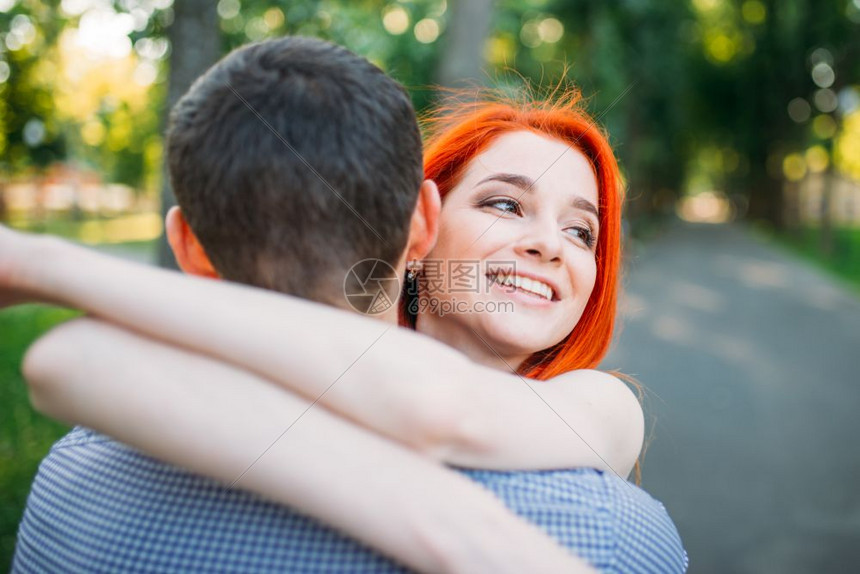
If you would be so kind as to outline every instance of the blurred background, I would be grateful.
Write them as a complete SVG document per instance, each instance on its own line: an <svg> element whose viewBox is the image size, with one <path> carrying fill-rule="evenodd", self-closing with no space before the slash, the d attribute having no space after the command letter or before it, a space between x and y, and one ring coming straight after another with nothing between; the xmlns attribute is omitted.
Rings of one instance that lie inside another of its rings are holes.
<svg viewBox="0 0 860 574"><path fill-rule="evenodd" d="M410 89L416 108L425 109L438 99L438 87L474 82L516 92L527 82L552 88L564 77L581 88L596 119L608 129L627 180L627 269L619 335L605 366L631 374L644 384L650 443L644 459L643 487L667 505L691 555L691 572L851 572L860 566L860 458L852 441L860 432L860 47L860 0L446 0L0 0L0 221L15 228L57 234L139 262L170 265L161 237L163 209L172 203L162 164L165 112L197 75L230 49L247 42L285 34L306 34L333 40L370 59ZM31 411L19 373L21 354L38 334L72 315L71 311L28 305L0 313L0 565L10 563L18 521L40 459L66 428Z"/></svg>

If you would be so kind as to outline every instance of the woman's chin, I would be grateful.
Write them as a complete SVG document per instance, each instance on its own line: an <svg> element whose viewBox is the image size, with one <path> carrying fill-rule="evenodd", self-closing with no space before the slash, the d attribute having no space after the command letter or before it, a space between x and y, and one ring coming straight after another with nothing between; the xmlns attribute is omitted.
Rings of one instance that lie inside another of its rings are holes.
<svg viewBox="0 0 860 574"><path fill-rule="evenodd" d="M552 327L534 317L519 315L514 313L483 316L475 322L474 331L497 353L503 357L527 357L534 353L551 347L563 339L566 333L562 333L555 337L551 333Z"/></svg>

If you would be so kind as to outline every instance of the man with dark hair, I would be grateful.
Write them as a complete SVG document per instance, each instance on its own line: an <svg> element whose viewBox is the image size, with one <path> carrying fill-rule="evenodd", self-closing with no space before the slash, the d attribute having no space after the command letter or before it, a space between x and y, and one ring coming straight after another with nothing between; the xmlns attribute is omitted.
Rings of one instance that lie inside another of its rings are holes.
<svg viewBox="0 0 860 574"><path fill-rule="evenodd" d="M149 457L109 437L79 426L54 445L36 476L20 528L13 572L79 571L84 572L400 572L403 567L366 546L375 545L387 555L422 571L584 569L584 564L472 481L407 449L332 415L319 406L303 423L303 429L317 429L290 448L295 465L277 478L289 484L311 485L323 493L290 501L302 511L321 518L367 544L363 544L301 513ZM308 38L290 37L247 46L228 55L197 81L172 111L167 146L170 173L179 205L168 214L166 231L180 267L191 275L223 278L343 306L343 279L352 263L374 257L398 269L407 244L426 252L434 242L438 197L431 182L422 183L421 141L412 105L404 90L367 61L338 46ZM138 375L123 364L127 384L136 384ZM416 234L411 221L415 211L425 226ZM282 392L272 388L271 403L283 405ZM344 476L348 476L356 491L344 494ZM385 505L385 513L369 510Z"/></svg>
<svg viewBox="0 0 860 574"><path fill-rule="evenodd" d="M172 111L167 150L171 179L182 213L221 277L335 305L343 304L342 283L351 265L362 259L375 258L394 266L406 245L410 221L423 177L421 137L409 95L376 66L338 46L310 38L292 37L248 46L227 57L195 83Z"/></svg>

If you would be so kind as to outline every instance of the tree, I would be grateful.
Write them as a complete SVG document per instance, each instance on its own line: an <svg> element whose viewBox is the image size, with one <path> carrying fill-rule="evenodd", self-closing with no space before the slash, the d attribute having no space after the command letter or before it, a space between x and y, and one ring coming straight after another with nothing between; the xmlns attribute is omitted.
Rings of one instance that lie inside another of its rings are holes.
<svg viewBox="0 0 860 574"><path fill-rule="evenodd" d="M31 169L40 171L51 162L66 158L66 143L61 127L56 120L55 105L50 83L51 77L49 71L55 68L57 38L65 23L65 19L60 17L57 0L34 3L13 3L10 9L0 12L0 40L0 77L0 169L7 173L17 173Z"/></svg>
<svg viewBox="0 0 860 574"><path fill-rule="evenodd" d="M167 113L188 89L195 79L217 60L221 51L221 40L216 2L209 0L176 0L173 9L173 21L168 28L167 33L171 48L169 64L170 68L168 82L168 99L165 111L165 126ZM162 216L175 204L175 198L171 189L165 161L164 176L162 187ZM176 264L166 240L166 235L162 235L159 244L159 254L158 258L160 266L176 268Z"/></svg>
<svg viewBox="0 0 860 574"><path fill-rule="evenodd" d="M477 81L482 83L485 63L484 48L493 14L493 0L452 0L449 7L451 11L446 38L442 51L437 80L442 87L457 87L469 82Z"/></svg>

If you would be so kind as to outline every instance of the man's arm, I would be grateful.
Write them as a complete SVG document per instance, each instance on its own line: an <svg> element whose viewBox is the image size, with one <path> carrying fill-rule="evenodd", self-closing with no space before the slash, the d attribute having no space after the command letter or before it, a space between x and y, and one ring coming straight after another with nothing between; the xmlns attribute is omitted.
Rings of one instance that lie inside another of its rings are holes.
<svg viewBox="0 0 860 574"><path fill-rule="evenodd" d="M377 320L301 299L236 284L189 277L110 258L51 238L25 238L0 227L0 287L2 291L4 246L15 246L26 253L17 258L18 291L40 299L76 307L155 339L226 361L321 403L355 422L430 455L458 465L502 469L589 466L626 475L633 466L641 448L644 425L639 403L623 383L611 376L590 371L569 373L550 381L529 383L515 375L477 365L455 349L406 329L398 329ZM334 392L324 392L345 370L342 383Z"/></svg>
<svg viewBox="0 0 860 574"><path fill-rule="evenodd" d="M298 398L240 370L189 352L175 349L95 320L83 319L62 325L36 343L26 356L24 368L33 403L45 413L70 423L84 424L174 464L262 494L318 518L415 569L431 572L575 572L592 570L536 528L511 514L499 501L471 481L412 452L334 416L321 406Z"/></svg>

